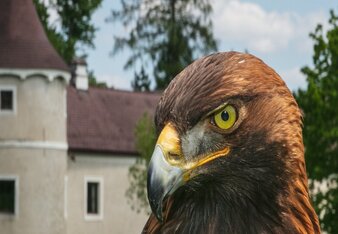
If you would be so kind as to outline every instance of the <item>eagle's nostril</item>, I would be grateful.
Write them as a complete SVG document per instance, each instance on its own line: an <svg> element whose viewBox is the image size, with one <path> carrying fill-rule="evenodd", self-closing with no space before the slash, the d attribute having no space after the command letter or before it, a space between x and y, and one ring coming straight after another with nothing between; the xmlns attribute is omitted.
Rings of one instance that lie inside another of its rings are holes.
<svg viewBox="0 0 338 234"><path fill-rule="evenodd" d="M182 155L171 152L168 152L167 159L171 165L177 165L182 163L183 159Z"/></svg>

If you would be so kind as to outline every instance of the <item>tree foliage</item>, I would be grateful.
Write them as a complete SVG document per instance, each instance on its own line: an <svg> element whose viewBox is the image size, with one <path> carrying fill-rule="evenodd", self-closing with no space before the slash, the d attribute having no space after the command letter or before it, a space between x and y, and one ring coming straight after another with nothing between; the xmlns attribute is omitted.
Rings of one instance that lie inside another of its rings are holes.
<svg viewBox="0 0 338 234"><path fill-rule="evenodd" d="M103 0L52 0L48 1L40 0L33 0L39 17L49 40L57 51L66 62L66 63L70 64L75 57L86 57L86 53L83 51L83 47L95 48L93 42L94 40L96 29L91 21L91 16L100 5ZM104 82L97 82L92 70L89 73L89 86L102 87L106 88L107 84ZM49 10L54 10L58 15L60 25L50 21L50 17ZM80 49L82 50L82 54L78 55Z"/></svg>
<svg viewBox="0 0 338 234"><path fill-rule="evenodd" d="M95 48L93 42L96 29L91 21L91 17L94 12L101 4L102 0L52 0L48 1L40 0L34 0L37 11L44 28L49 39L58 52L69 65L80 48L87 47ZM57 24L54 22L50 22L50 18L49 9L55 11L59 17ZM59 25L60 30L57 29Z"/></svg>
<svg viewBox="0 0 338 234"><path fill-rule="evenodd" d="M48 11L48 5L45 1L41 0L33 0L34 3L39 17L47 36L49 40L60 55L66 60L64 55L63 53L65 45L65 41L61 33L57 31L57 27L54 23L50 22L50 15Z"/></svg>
<svg viewBox="0 0 338 234"><path fill-rule="evenodd" d="M313 200L316 210L319 215L322 229L330 233L338 233L338 189L337 185L338 181L338 91L338 16L331 10L329 22L330 27L325 36L322 25L318 25L315 30L310 36L314 42L313 67L306 66L302 68L301 72L307 76L307 90L298 90L295 96L300 106L304 113L304 127L303 131L305 147L306 164L311 188L313 192ZM322 187L329 187L322 189L318 189L319 182Z"/></svg>
<svg viewBox="0 0 338 234"><path fill-rule="evenodd" d="M155 127L153 121L146 112L140 119L136 125L135 132L136 148L140 155L135 162L129 169L129 180L130 182L129 187L126 192L126 196L130 205L132 209L137 211L138 213L142 211L149 214L149 206L147 198L146 186L147 176L147 165L148 165L156 142L156 138Z"/></svg>
<svg viewBox="0 0 338 234"><path fill-rule="evenodd" d="M104 82L98 82L93 72L94 71L90 71L89 70L88 75L89 86L93 87L104 88L108 88L107 84Z"/></svg>
<svg viewBox="0 0 338 234"><path fill-rule="evenodd" d="M146 73L143 66L142 65L140 72L138 73L135 72L134 77L134 81L132 81L132 87L134 91L149 92L150 90L150 83L149 77Z"/></svg>
<svg viewBox="0 0 338 234"><path fill-rule="evenodd" d="M212 23L209 17L212 11L209 0L121 0L122 9L118 10L113 10L110 21L115 22L120 22L130 30L128 36L116 36L113 52L115 54L125 48L129 48L132 53L125 65L125 69L138 66L139 68L151 64L151 69L156 82L156 89L164 89L174 77L197 57L204 55L217 49L217 45L212 32Z"/></svg>

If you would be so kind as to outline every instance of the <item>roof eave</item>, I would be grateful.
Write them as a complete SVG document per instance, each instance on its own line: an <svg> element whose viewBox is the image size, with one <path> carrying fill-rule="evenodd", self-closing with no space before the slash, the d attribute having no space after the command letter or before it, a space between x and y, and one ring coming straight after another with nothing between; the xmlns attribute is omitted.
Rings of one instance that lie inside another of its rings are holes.
<svg viewBox="0 0 338 234"><path fill-rule="evenodd" d="M36 69L16 68L1 68L0 66L0 76L4 76L8 75L11 76L15 76L21 79L22 80L24 80L30 77L38 76L45 77L48 81L52 82L54 79L61 78L66 81L67 84L69 84L71 77L71 75L69 71L60 70L54 69Z"/></svg>
<svg viewBox="0 0 338 234"><path fill-rule="evenodd" d="M121 156L140 157L140 155L138 152L134 151L122 151L106 149L89 149L79 148L69 147L68 152L71 153L84 153L97 154L113 156Z"/></svg>

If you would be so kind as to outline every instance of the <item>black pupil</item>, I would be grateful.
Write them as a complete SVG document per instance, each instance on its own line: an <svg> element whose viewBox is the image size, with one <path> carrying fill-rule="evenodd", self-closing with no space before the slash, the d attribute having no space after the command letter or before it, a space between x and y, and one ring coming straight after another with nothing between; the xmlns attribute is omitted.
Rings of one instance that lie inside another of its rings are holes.
<svg viewBox="0 0 338 234"><path fill-rule="evenodd" d="M229 113L226 111L224 111L221 113L221 117L223 121L225 121L229 120Z"/></svg>

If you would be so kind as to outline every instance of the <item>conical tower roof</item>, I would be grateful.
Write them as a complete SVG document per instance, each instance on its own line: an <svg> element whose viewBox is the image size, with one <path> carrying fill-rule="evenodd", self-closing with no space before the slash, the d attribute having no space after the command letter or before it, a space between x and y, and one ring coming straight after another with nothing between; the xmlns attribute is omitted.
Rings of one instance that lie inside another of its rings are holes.
<svg viewBox="0 0 338 234"><path fill-rule="evenodd" d="M68 72L69 68L50 43L44 31L34 6L32 0L0 0L0 69L48 69L59 70Z"/></svg>

